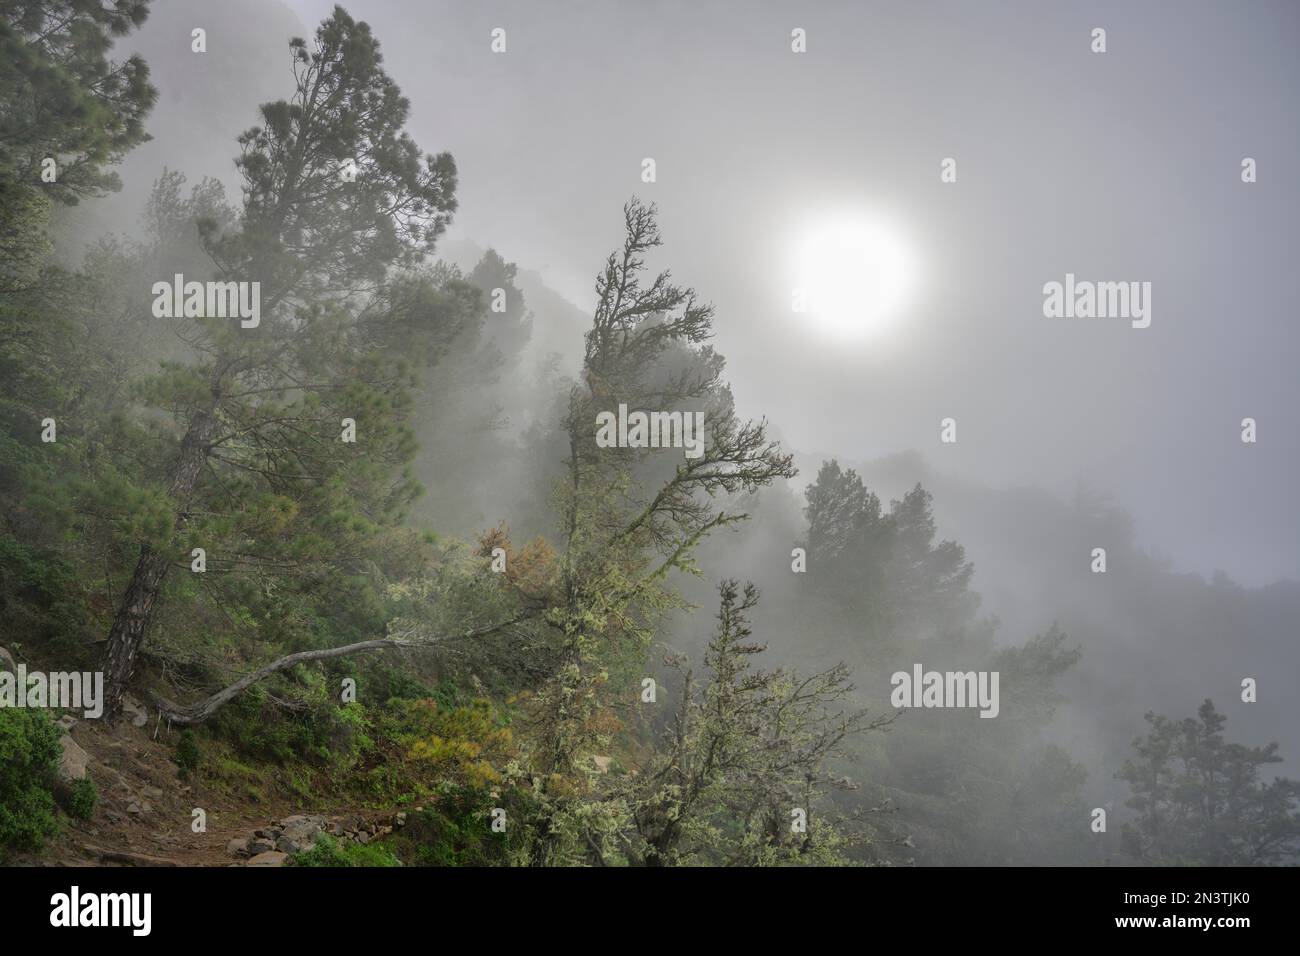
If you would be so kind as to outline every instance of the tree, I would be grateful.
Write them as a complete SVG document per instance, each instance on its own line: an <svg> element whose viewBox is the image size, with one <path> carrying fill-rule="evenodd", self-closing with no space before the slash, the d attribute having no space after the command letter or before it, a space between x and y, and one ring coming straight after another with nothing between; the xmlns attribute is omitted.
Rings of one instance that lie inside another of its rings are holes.
<svg viewBox="0 0 1300 956"><path fill-rule="evenodd" d="M189 551L195 530L259 537L276 545L250 560L271 566L288 555L298 562L350 553L376 521L394 521L417 488L409 477L389 475L414 450L402 420L412 363L431 358L443 323L461 321L465 306L456 289L438 289L424 277L394 272L427 254L454 211L455 166L449 154L423 155L403 130L410 105L383 69L378 41L339 6L317 30L314 50L298 37L290 42L295 89L292 99L262 106L263 123L241 136L244 203L238 231L223 234L213 222L204 223L204 240L222 280L260 283L262 322L254 329L224 319L196 318L186 332L199 361L165 367L146 387L151 404L166 410L178 426L174 457L161 485L176 512L170 532L140 544L139 557L110 629L106 654L106 717L116 717L170 566ZM351 418L363 428L364 456L339 441L341 419ZM288 519L304 512L309 515L295 535L285 534ZM204 530L196 519L202 511L218 517ZM414 330L431 332L415 341L402 338Z"/></svg>
<svg viewBox="0 0 1300 956"><path fill-rule="evenodd" d="M698 302L695 291L672 284L666 271L642 286L646 253L661 244L654 208L633 200L624 207L625 239L621 250L610 255L596 283L597 304L586 343L582 382L571 388L564 425L569 453L555 499L560 519L557 600L546 612L546 623L561 636L556 671L531 700L530 759L544 789L552 779L557 787L531 861L544 864L566 859L563 841L576 832L583 847L598 844L614 821L597 813L566 781L581 778L578 759L611 730L606 706L611 685L622 690L643 665L659 617L682 602L664 582L671 572L699 573L692 557L698 543L713 532L745 520L748 513L715 508L715 501L794 475L791 459L767 436L766 423L739 421L729 392L720 384L721 360L704 343L711 335L712 308ZM621 402L636 409L688 412L699 408L706 418L705 442L697 458L662 448L601 448L596 439L598 412L614 410ZM664 359L682 348L695 352L695 359L678 368L664 368ZM651 475L663 476L647 490L642 481Z"/></svg>
<svg viewBox="0 0 1300 956"><path fill-rule="evenodd" d="M681 705L660 749L643 772L627 783L636 839L623 838L632 859L644 865L692 863L760 864L797 861L828 863L837 860L842 835L823 819L822 795L825 789L852 786L844 777L833 778L827 765L848 736L887 726L893 715L868 720L866 712L842 707L852 690L844 664L804 678L787 670L757 671L748 662L766 648L752 641L748 615L758 602L758 590L750 583L742 591L729 579L719 586L718 627L703 659L710 675L698 691L692 670L684 670ZM807 829L792 828L792 812L804 812Z"/></svg>
<svg viewBox="0 0 1300 956"><path fill-rule="evenodd" d="M801 634L801 655L829 659L842 657L847 634L855 673L887 676L921 662L927 669L999 672L1001 709L997 719L982 719L972 711L911 709L904 713L878 745L859 738L854 760L866 768L864 788L842 799L863 809L889 808L890 814L873 815L872 858L899 862L1037 864L1077 860L1089 850L1085 831L1071 825L1087 811L1082 802L1083 768L1041 737L1061 699L1055 683L1080 657L1057 626L1019 646L998 647L995 643L996 620L978 618L979 597L968 588L974 569L958 543L939 540L930 494L918 484L885 511L854 470L825 462L806 494L808 577L817 597L814 606L789 614L783 624ZM884 679L861 682L882 690L858 698L862 706L885 706Z"/></svg>
<svg viewBox="0 0 1300 956"><path fill-rule="evenodd" d="M1226 720L1208 699L1198 709L1197 717L1177 721L1149 712L1144 716L1151 729L1145 738L1134 740L1135 758L1127 760L1117 777L1128 782L1133 793L1126 804L1137 812L1137 818L1122 829L1125 850L1147 865L1201 865L1224 866L1265 865L1294 862L1300 847L1300 782L1280 777L1268 781L1260 780L1263 767L1281 762L1276 742L1259 748L1226 742L1223 733Z"/></svg>
<svg viewBox="0 0 1300 956"><path fill-rule="evenodd" d="M66 204L120 188L118 177L106 168L118 162L131 148L148 139L142 122L158 96L150 82L148 66L138 55L116 64L106 58L113 41L145 23L150 0L3 0L0 4L0 191L7 197L17 184L42 190L53 199ZM46 183L40 174L46 158L57 162L57 179Z"/></svg>
<svg viewBox="0 0 1300 956"><path fill-rule="evenodd" d="M489 248L467 277L467 281L483 292L491 310L489 320L485 325L486 336L499 350L505 362L514 361L531 336L533 316L527 308L523 294L516 285L517 264L506 262L496 250ZM497 312L495 301L499 294L502 310Z"/></svg>
<svg viewBox="0 0 1300 956"><path fill-rule="evenodd" d="M951 541L938 541L930 493L918 484L900 500L891 500L888 512L883 512L878 496L867 489L854 469L845 470L834 460L823 463L816 481L806 489L808 531L806 538L811 576L825 597L849 602L846 609L854 621L865 623L873 640L882 641L909 635L939 634L961 628L978 606L978 597L968 589L974 570L961 545Z"/></svg>

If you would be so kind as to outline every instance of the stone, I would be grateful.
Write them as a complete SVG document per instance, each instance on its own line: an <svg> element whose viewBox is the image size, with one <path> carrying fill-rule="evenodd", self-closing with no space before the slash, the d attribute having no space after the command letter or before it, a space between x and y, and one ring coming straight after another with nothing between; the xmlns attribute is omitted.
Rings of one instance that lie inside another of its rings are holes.
<svg viewBox="0 0 1300 956"><path fill-rule="evenodd" d="M248 842L247 851L251 856L256 856L276 850L276 844L270 840L260 837L256 837Z"/></svg>
<svg viewBox="0 0 1300 956"><path fill-rule="evenodd" d="M277 842L276 849L291 855L309 850L316 843L316 837L320 836L323 831L317 831L308 839L303 839L282 835Z"/></svg>
<svg viewBox="0 0 1300 956"><path fill-rule="evenodd" d="M272 851L267 851L258 854L249 859L246 865L251 866L279 867L283 865L288 855L282 852Z"/></svg>
<svg viewBox="0 0 1300 956"><path fill-rule="evenodd" d="M10 652L4 647L0 645L0 669L16 674L16 663Z"/></svg>
<svg viewBox="0 0 1300 956"><path fill-rule="evenodd" d="M250 841L246 838L234 838L229 841L226 849L228 854L234 856L246 856L249 852L249 845Z"/></svg>
<svg viewBox="0 0 1300 956"><path fill-rule="evenodd" d="M395 815L393 822L393 827L400 828L405 826L407 822L407 814L404 812L400 812Z"/></svg>
<svg viewBox="0 0 1300 956"><path fill-rule="evenodd" d="M89 755L70 736L65 734L60 741L62 748L62 754L59 761L57 773L59 781L65 785L69 785L86 777Z"/></svg>
<svg viewBox="0 0 1300 956"><path fill-rule="evenodd" d="M295 815L281 821L283 829L276 843L292 845L301 849L305 849L314 845L317 836L322 833L326 822L324 817L315 816ZM286 852L299 852L299 850L292 850Z"/></svg>
<svg viewBox="0 0 1300 956"><path fill-rule="evenodd" d="M122 702L122 710L124 715L128 716L132 725L138 728L146 725L148 721L148 715L147 711L139 701L129 695L124 695Z"/></svg>

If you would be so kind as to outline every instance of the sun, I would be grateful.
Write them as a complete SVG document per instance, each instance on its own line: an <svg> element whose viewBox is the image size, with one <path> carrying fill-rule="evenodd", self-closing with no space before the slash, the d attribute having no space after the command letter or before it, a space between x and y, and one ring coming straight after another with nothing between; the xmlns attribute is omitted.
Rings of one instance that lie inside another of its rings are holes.
<svg viewBox="0 0 1300 956"><path fill-rule="evenodd" d="M865 217L840 217L822 222L808 231L797 253L797 285L794 297L795 311L810 319L812 327L840 340L862 340L875 338L895 326L914 284L914 261L906 242L885 222Z"/></svg>

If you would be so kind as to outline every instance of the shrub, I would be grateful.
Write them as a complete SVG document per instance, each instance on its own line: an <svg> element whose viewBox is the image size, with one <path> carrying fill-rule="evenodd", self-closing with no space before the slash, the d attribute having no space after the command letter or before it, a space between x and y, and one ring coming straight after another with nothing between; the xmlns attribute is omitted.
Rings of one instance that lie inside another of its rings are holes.
<svg viewBox="0 0 1300 956"><path fill-rule="evenodd" d="M510 836L492 831L488 824L488 811L494 802L486 791L455 787L447 787L435 805L409 815L407 824L400 832L400 849L404 858L420 866L445 867L470 867L507 865L510 859Z"/></svg>
<svg viewBox="0 0 1300 956"><path fill-rule="evenodd" d="M291 857L288 863L293 866L312 867L395 867L403 865L388 849L376 844L363 845L346 841L341 843L326 834L320 834L314 846Z"/></svg>
<svg viewBox="0 0 1300 956"><path fill-rule="evenodd" d="M12 851L39 849L45 839L56 831L55 804L52 789L58 760L61 754L59 730L45 711L4 708L0 710L0 791L0 859Z"/></svg>
<svg viewBox="0 0 1300 956"><path fill-rule="evenodd" d="M177 748L176 758L180 768L179 774L182 779L186 779L197 770L200 762L200 754L192 730L186 729L181 732Z"/></svg>
<svg viewBox="0 0 1300 956"><path fill-rule="evenodd" d="M78 780L72 785L65 801L65 808L69 815L75 818L84 820L92 817L98 798L97 789L91 780L87 777Z"/></svg>

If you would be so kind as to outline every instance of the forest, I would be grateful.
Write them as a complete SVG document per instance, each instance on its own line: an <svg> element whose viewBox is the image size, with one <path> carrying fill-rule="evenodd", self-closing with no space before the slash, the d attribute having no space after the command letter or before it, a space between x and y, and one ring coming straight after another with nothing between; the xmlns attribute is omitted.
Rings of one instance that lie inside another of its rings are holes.
<svg viewBox="0 0 1300 956"><path fill-rule="evenodd" d="M803 445L798 420L778 420L733 392L710 294L675 277L700 271L675 256L674 215L646 184L600 212L614 241L590 264L590 299L570 304L529 264L463 238L448 241L471 169L412 129L431 89L398 87L375 30L341 5L301 35L275 33L277 99L238 101L239 81L220 92L223 108L246 120L238 138L213 144L230 179L159 167L129 218L95 216L123 192L119 168L157 134L158 63L123 46L167 11L151 0L0 0L0 859L7 864L345 866L1292 866L1300 857L1300 783L1284 774L1296 757L1294 699L1278 702L1277 674L1294 670L1300 582L1250 587L1182 572L1140 547L1126 511L1098 493L1062 500L1025 486L994 489L903 452L873 459ZM1031 594L1011 615L988 611L983 581ZM1091 575L1088 552L1101 539L1118 574ZM189 28L168 35L177 59L197 55ZM922 671L939 673L932 699Z"/></svg>

